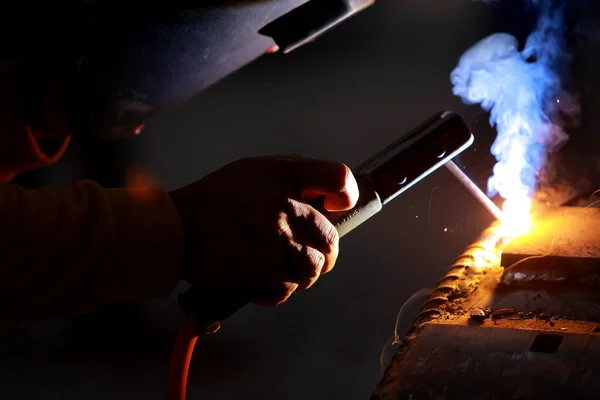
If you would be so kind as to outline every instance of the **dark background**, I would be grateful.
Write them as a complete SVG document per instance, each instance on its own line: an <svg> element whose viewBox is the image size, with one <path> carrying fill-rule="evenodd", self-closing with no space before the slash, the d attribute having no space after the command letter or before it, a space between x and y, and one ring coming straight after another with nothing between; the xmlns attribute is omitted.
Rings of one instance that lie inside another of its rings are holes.
<svg viewBox="0 0 600 400"><path fill-rule="evenodd" d="M294 153L357 164L436 111L446 108L462 113L478 138L463 160L473 175L486 179L490 171L485 169L493 133L477 107L466 107L452 95L449 75L462 52L481 38L496 31L508 31L523 38L531 28L531 16L518 5L491 7L467 0L381 1L308 46L286 56L262 58L212 87L194 99L149 123L141 136L114 145L74 146L61 163L20 179L48 187L67 187L80 178L94 178L106 185L120 185L128 168L142 166L150 171L167 190L186 184L239 157L265 154ZM380 378L380 355L387 340L392 336L397 313L405 301L420 288L432 287L457 255L492 221L484 208L443 168L388 205L382 212L343 240L336 269L310 290L296 296L281 307L266 309L250 306L235 314L218 335L198 341L189 382L189 399L368 399ZM6 399L164 399L170 351L183 318L173 298L107 307L94 315L6 330L0 334L0 394ZM576 64L584 105L584 124L564 154L580 154L572 163L577 178L597 170L597 112L595 91L598 63L592 47ZM400 321L400 334L406 331L418 301Z"/></svg>

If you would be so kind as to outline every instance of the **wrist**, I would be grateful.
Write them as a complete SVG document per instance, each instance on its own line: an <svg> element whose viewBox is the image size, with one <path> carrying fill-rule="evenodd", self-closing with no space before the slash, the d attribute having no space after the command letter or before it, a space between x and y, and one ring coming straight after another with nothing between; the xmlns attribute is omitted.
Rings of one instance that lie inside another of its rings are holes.
<svg viewBox="0 0 600 400"><path fill-rule="evenodd" d="M184 262L181 279L190 284L194 281L194 262L191 254L193 247L188 229L185 222L186 220L183 214L184 207L183 204L183 195L180 188L169 192L169 196L178 214L183 233L183 240Z"/></svg>

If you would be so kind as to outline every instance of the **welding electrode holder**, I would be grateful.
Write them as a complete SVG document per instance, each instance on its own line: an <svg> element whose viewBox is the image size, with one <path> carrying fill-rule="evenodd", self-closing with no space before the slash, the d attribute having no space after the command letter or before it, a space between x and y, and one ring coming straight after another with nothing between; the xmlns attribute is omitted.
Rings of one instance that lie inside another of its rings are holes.
<svg viewBox="0 0 600 400"><path fill-rule="evenodd" d="M313 206L326 217L336 228L341 238L380 211L383 206L462 152L473 143L474 138L465 122L458 114L448 111L442 111L434 115L353 170L359 188L359 200L353 209L340 212L329 212L323 208L323 199L319 199ZM215 332L219 327L221 321L227 318L261 294L260 288L251 288L243 287L224 290L211 290L195 286L178 296L178 301L186 317L194 314L201 325L205 327L205 332Z"/></svg>

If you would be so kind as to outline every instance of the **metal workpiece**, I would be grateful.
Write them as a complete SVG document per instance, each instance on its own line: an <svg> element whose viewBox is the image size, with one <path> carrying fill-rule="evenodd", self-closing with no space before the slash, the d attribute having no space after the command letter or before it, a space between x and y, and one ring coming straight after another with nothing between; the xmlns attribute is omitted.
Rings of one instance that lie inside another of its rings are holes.
<svg viewBox="0 0 600 400"><path fill-rule="evenodd" d="M594 208L560 207L546 212L535 219L532 229L528 234L514 239L504 249L501 259L503 272L496 290L495 302L498 306L519 305L519 312L530 312L539 308L549 315L565 315L571 318L595 322L600 322L600 209Z"/></svg>
<svg viewBox="0 0 600 400"><path fill-rule="evenodd" d="M600 268L600 209L596 208L564 207L557 207L535 217L531 230L526 234L511 240L503 252L502 257L502 265L507 268L517 263L530 265L542 263L547 267L550 263L556 267L590 264Z"/></svg>
<svg viewBox="0 0 600 400"><path fill-rule="evenodd" d="M598 210L578 208L558 208L537 216L531 234L510 241L501 235L500 223L494 223L470 246L465 250L447 270L423 305L413 325L404 338L371 399L373 400L444 399L513 399L532 400L597 398L600 388L600 269L597 263L599 235L593 235L600 218ZM533 264L527 262L534 257L538 261ZM506 260L512 264L505 268Z"/></svg>
<svg viewBox="0 0 600 400"><path fill-rule="evenodd" d="M429 324L420 332L417 343L401 357L397 358L379 387L373 399L416 400L432 399L455 400L494 399L537 399L541 400L566 399L593 399L600 390L599 372L600 368L600 337L585 328L557 333L540 333L523 323L515 323L511 326L489 325L478 327L465 324L449 323L445 324Z"/></svg>
<svg viewBox="0 0 600 400"><path fill-rule="evenodd" d="M443 315L448 307L454 312L456 308L454 303L459 302L470 294L491 268L498 268L501 252L506 244L508 239L500 234L500 224L496 222L481 234L479 238L462 253L448 269L446 273L438 282L435 288L423 305L415 321L415 327L438 318Z"/></svg>

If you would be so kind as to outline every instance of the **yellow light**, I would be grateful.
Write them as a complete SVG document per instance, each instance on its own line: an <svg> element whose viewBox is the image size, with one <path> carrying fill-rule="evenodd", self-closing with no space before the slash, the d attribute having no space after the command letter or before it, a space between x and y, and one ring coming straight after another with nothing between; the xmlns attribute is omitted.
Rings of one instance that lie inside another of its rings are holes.
<svg viewBox="0 0 600 400"><path fill-rule="evenodd" d="M531 207L532 207L531 199L524 197L518 198L510 198L505 201L502 208L503 214L501 225L501 229L503 234L508 237L514 237L526 234L531 229L532 225Z"/></svg>

